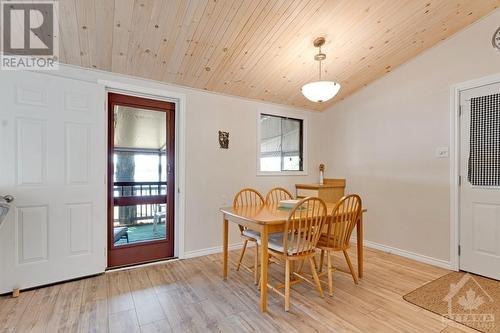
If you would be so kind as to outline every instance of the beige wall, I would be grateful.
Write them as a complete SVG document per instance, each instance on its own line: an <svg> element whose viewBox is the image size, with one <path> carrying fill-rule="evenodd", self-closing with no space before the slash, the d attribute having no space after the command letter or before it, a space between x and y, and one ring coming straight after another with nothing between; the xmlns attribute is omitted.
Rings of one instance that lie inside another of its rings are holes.
<svg viewBox="0 0 500 333"><path fill-rule="evenodd" d="M319 134L316 130L323 115L315 112L301 112L308 116L308 130L309 176L284 177L256 176L256 151L257 147L256 118L258 109L275 109L275 106L220 95L189 93L188 97L187 132L187 164L186 239L186 251L221 245L221 217L218 211L218 206L231 206L233 195L243 187L255 187L265 195L266 191L275 186L283 186L293 192L295 183L316 180L318 176L316 168L319 163ZM218 149L217 134L219 129L230 131L230 150ZM233 232L232 242L240 242L237 234Z"/></svg>
<svg viewBox="0 0 500 333"><path fill-rule="evenodd" d="M119 75L100 71L83 69L71 66L62 66L61 71L46 74L58 75L96 83L100 80L112 81L140 87L144 87L185 94L186 98L186 160L185 177L186 181L185 196L185 226L184 249L189 255L195 255L194 252L222 246L222 218L218 208L231 205L234 194L244 187L253 187L265 194L273 186L281 186L293 191L295 183L317 180L320 154L320 139L321 133L317 130L321 125L324 114L302 110L246 99L218 94ZM256 176L257 122L257 110L281 110L306 117L308 125L308 162L310 171L307 176ZM228 150L218 149L218 130L230 131L230 142ZM241 242L237 228L232 225L231 230L230 244Z"/></svg>
<svg viewBox="0 0 500 333"><path fill-rule="evenodd" d="M348 191L360 193L367 209L365 238L370 241L392 247L447 261L450 257L450 186L449 159L435 159L435 148L450 146L450 86L456 83L478 78L500 72L500 52L492 48L491 39L500 22L500 9L487 17L443 42L334 106L326 113L329 129L323 138L327 144L322 153L326 158L328 174L337 177L346 177L348 181Z"/></svg>

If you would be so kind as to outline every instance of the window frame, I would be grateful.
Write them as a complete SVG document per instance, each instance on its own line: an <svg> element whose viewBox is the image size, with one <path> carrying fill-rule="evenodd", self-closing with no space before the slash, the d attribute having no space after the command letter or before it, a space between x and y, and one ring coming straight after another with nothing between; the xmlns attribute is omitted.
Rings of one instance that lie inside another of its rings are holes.
<svg viewBox="0 0 500 333"><path fill-rule="evenodd" d="M295 111L280 109L265 108L257 110L256 122L257 126L256 145L256 176L308 176L308 117L302 113ZM260 168L261 144L261 128L260 123L261 115L268 115L277 117L294 119L302 121L302 171L261 171Z"/></svg>

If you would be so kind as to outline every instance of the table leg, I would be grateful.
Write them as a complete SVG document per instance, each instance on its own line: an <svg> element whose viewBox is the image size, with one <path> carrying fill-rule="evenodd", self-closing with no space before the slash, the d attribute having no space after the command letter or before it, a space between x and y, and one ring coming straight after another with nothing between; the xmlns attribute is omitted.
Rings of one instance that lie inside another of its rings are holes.
<svg viewBox="0 0 500 333"><path fill-rule="evenodd" d="M268 226L264 225L261 231L261 245L262 243L261 250L261 311L266 313L267 309L267 280L268 276L267 272L268 268Z"/></svg>
<svg viewBox="0 0 500 333"><path fill-rule="evenodd" d="M361 216L358 222L357 223L357 250L358 270L358 274L359 278L363 278L363 214L361 214Z"/></svg>
<svg viewBox="0 0 500 333"><path fill-rule="evenodd" d="M224 215L223 226L223 279L226 280L228 275L228 220L227 220Z"/></svg>

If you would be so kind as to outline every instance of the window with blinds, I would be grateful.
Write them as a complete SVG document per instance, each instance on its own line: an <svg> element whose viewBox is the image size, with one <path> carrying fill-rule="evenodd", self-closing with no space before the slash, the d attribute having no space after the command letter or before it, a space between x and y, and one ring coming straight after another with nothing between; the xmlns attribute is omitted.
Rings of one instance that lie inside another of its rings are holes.
<svg viewBox="0 0 500 333"><path fill-rule="evenodd" d="M303 171L303 120L266 114L260 114L260 172Z"/></svg>

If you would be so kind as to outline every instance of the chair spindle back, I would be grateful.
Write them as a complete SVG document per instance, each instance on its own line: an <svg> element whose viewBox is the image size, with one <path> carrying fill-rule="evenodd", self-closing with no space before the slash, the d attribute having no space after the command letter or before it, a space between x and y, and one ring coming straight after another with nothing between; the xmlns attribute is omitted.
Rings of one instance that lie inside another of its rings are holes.
<svg viewBox="0 0 500 333"><path fill-rule="evenodd" d="M286 222L283 238L283 246L284 252L287 256L307 254L313 252L319 239L323 225L326 220L327 214L327 210L326 205L323 200L315 197L307 197L298 202L296 206L291 211Z"/></svg>
<svg viewBox="0 0 500 333"><path fill-rule="evenodd" d="M264 205L265 201L263 197L257 190L250 188L244 188L238 192L235 196L233 200L233 207L248 206L259 206ZM246 229L243 226L239 225L240 232L242 232Z"/></svg>
<svg viewBox="0 0 500 333"><path fill-rule="evenodd" d="M277 187L272 189L267 193L265 201L267 205L276 205L282 200L286 200L293 199L292 195L289 191L285 189L280 187Z"/></svg>
<svg viewBox="0 0 500 333"><path fill-rule="evenodd" d="M341 250L347 249L349 246L352 233L362 213L362 201L359 195L352 195L344 196L333 209L331 220L327 228L327 247L329 247Z"/></svg>
<svg viewBox="0 0 500 333"><path fill-rule="evenodd" d="M256 206L263 205L265 201L263 197L257 190L249 188L244 188L235 195L233 202L233 207L246 206Z"/></svg>

